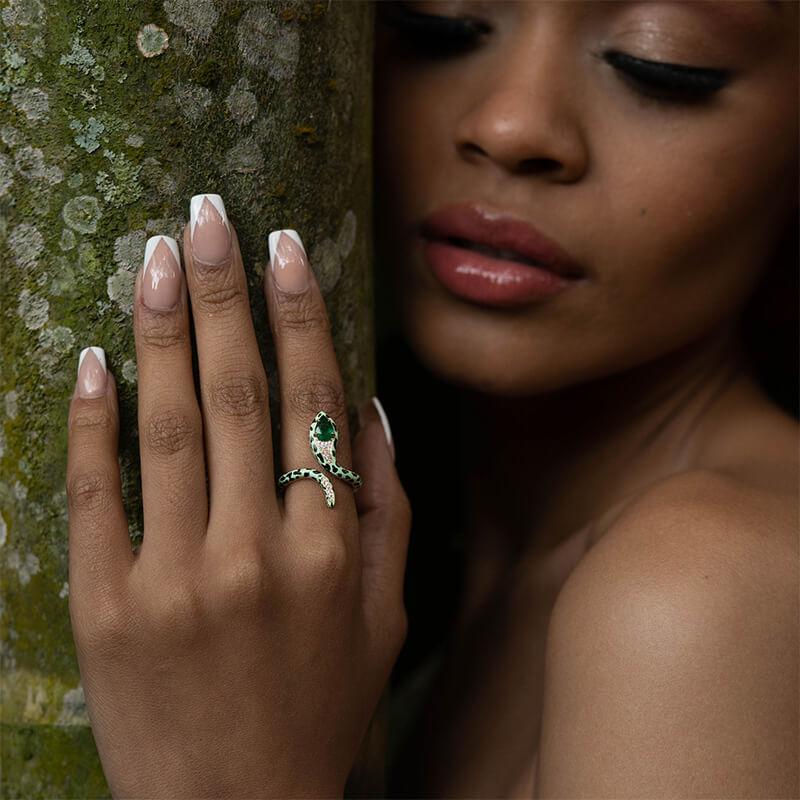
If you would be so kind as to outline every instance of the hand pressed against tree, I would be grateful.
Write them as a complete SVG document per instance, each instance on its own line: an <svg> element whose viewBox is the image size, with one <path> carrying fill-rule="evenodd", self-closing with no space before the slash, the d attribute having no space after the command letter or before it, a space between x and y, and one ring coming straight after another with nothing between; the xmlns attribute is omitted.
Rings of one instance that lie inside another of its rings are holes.
<svg viewBox="0 0 800 800"><path fill-rule="evenodd" d="M131 552L117 466L118 409L114 379L90 350L83 359L69 418L70 607L89 714L106 775L114 795L128 797L274 797L339 795L405 634L402 583L410 515L376 406L368 402L361 409L362 427L351 448L344 395L323 301L297 234L283 231L271 242L273 268L264 281L280 376L282 452L285 468L320 469L309 445L309 427L319 410L328 413L338 428L337 462L360 473L364 483L357 495L335 475L336 505L330 509L317 483L304 480L292 483L281 497L274 476L266 378L256 343L238 240L218 195L194 197L191 222L184 235L185 275L180 269L177 245L166 237L153 237L136 283L135 315L145 539L138 553ZM196 336L201 396L194 395L188 297Z"/></svg>

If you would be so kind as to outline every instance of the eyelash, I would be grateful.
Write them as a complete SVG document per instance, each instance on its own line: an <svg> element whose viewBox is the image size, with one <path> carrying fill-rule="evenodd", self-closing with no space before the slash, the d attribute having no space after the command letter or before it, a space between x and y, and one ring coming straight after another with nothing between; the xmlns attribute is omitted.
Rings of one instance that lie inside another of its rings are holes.
<svg viewBox="0 0 800 800"><path fill-rule="evenodd" d="M399 3L378 3L377 15L379 20L395 29L412 48L420 54L431 59L452 57L475 48L480 42L481 37L490 32L491 28L484 23L468 18L445 17L420 13L412 10Z"/></svg>
<svg viewBox="0 0 800 800"><path fill-rule="evenodd" d="M731 77L729 71L722 69L703 68L673 63L644 60L619 51L612 50L598 56L623 77L639 95L669 103L695 103L704 101L729 84ZM392 3L378 3L378 16L381 21L394 28L417 53L428 59L444 59L467 53L480 45L482 38L492 30L487 24L468 18L443 17L416 12L400 4Z"/></svg>
<svg viewBox="0 0 800 800"><path fill-rule="evenodd" d="M634 85L637 91L646 96L669 101L696 102L706 100L729 84L731 76L729 71L722 69L703 68L673 63L643 60L619 51L608 51L601 56L604 61Z"/></svg>

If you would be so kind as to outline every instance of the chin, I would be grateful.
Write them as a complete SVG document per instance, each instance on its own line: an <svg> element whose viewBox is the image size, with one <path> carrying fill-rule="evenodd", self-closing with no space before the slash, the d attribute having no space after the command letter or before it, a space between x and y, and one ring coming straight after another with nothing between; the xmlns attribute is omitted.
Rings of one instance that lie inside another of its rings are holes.
<svg viewBox="0 0 800 800"><path fill-rule="evenodd" d="M601 369L605 355L604 348L586 347L586 340L580 333L581 314L557 298L540 304L501 308L469 302L453 297L428 280L405 278L405 283L398 281L393 285L395 306L404 337L418 360L428 371L441 380L466 389L495 396L513 398L539 395L560 390L589 379L593 367Z"/></svg>
<svg viewBox="0 0 800 800"><path fill-rule="evenodd" d="M503 335L483 336L479 335L463 336L448 330L427 330L418 325L406 329L406 338L419 361L433 374L443 381L478 393L509 398L534 396L559 390L579 382L585 377L570 370L563 358L542 358L544 351L516 338L505 341Z"/></svg>

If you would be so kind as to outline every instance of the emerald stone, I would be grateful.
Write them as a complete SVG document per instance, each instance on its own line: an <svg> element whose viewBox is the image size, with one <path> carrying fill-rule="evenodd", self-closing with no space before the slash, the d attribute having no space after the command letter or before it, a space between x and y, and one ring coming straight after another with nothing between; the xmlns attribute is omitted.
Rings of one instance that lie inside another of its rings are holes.
<svg viewBox="0 0 800 800"><path fill-rule="evenodd" d="M333 439L335 435L335 429L332 419L326 415L321 417L316 426L315 435L316 438L321 441L329 441Z"/></svg>

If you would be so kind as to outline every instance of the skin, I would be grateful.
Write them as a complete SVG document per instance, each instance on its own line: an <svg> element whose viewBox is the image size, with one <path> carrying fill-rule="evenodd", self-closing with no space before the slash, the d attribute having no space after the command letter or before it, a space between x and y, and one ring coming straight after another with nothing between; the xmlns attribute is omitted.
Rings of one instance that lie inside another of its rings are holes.
<svg viewBox="0 0 800 800"><path fill-rule="evenodd" d="M134 321L137 352L145 542L132 554L121 496L117 452L119 412L113 375L101 396L82 398L76 388L70 409L67 484L70 530L70 610L89 715L106 777L114 797L341 797L348 772L406 633L402 585L410 512L378 414L369 403L361 408L362 426L351 447L343 392L322 296L301 252L305 287L283 292L269 270L264 283L281 379L281 425L286 468L317 466L308 444L309 423L321 406L337 421L340 436L337 457L341 465L353 464L368 482L357 498L340 483L335 508L329 509L316 482L300 481L287 488L285 499L276 495L266 383L253 329L244 270L235 230L212 265L198 261L188 225L184 237L185 272L177 305L164 311L144 305L141 270L136 281ZM200 377L200 397L194 391L188 302L191 295Z"/></svg>
<svg viewBox="0 0 800 800"><path fill-rule="evenodd" d="M397 793L409 796L631 797L654 796L794 796L797 792L797 543L797 426L758 387L740 344L737 320L797 208L797 5L761 3L539 3L419 2L408 4L416 12L481 20L492 28L481 47L435 61L418 53L391 26L379 26L376 111L382 262L390 271L405 333L417 355L432 372L462 387L460 402L476 455L466 476L468 559L459 617L437 684L396 775ZM417 228L430 212L454 202L470 202L526 220L554 239L586 270L587 279L549 300L511 311L466 302L439 285L426 262ZM708 103L680 104L645 97L600 57L609 47L645 59L733 70L734 80ZM707 685L721 687L710 700Z"/></svg>
<svg viewBox="0 0 800 800"><path fill-rule="evenodd" d="M435 62L409 56L392 31L379 29L376 132L382 241L409 341L434 374L461 387L458 410L471 425L477 455L464 478L468 500L466 588L438 682L398 773L402 796L514 797L788 797L797 794L796 422L773 405L755 383L738 342L736 321L795 209L797 118L797 6L759 3L414 3L420 12L481 17L493 27L481 51ZM286 294L267 273L264 286L279 360L284 467L309 466L308 421L323 405L340 425L339 461L363 474L365 488L328 511L314 482L292 484L284 501L275 494L265 382L246 301L246 284L235 234L219 267L197 262L188 230L184 238L185 280L177 307L157 312L145 307L138 278L135 307L146 541L130 554L116 463L118 416L113 375L103 396L72 399L69 436L70 604L87 705L108 780L116 796L337 796L406 633L402 586L410 512L377 416L367 409L351 452L342 392L319 288ZM545 302L510 311L474 305L448 294L430 275L415 230L428 213L455 200L472 202L528 220L560 243L586 270L585 280ZM641 58L731 69L735 79L711 102L684 106L641 97L601 56L608 45ZM197 338L201 395L193 393L188 297Z"/></svg>

